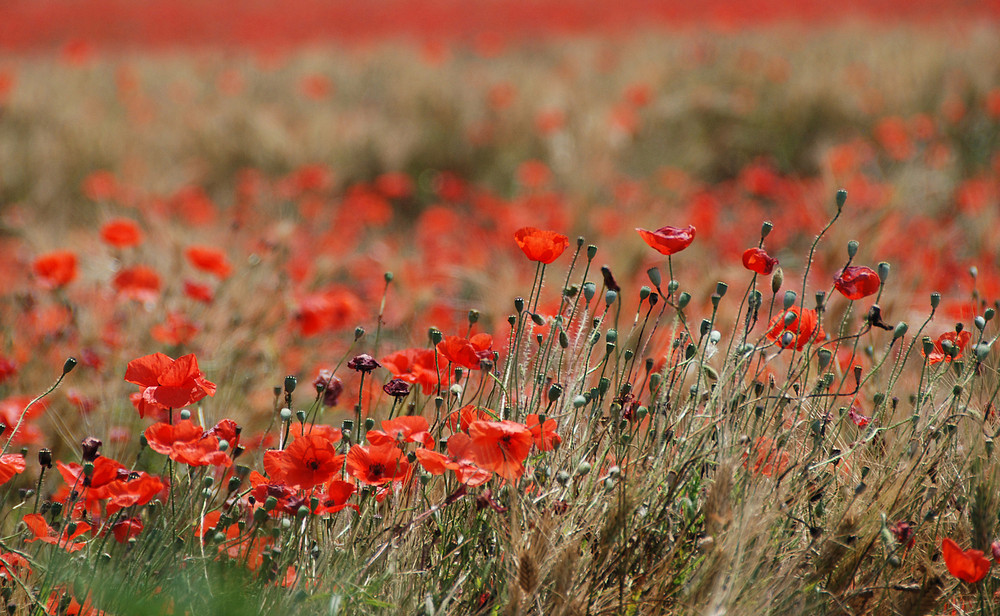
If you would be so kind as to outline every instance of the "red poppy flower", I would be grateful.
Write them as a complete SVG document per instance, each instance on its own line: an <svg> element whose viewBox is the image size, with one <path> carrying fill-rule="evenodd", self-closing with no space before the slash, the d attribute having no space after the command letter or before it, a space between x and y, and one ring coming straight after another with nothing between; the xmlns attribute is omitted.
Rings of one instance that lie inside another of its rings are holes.
<svg viewBox="0 0 1000 616"><path fill-rule="evenodd" d="M751 468L750 463L750 452L743 452L744 466L756 473L769 477L775 474L780 474L785 471L789 463L790 456L787 450L777 451L775 444L769 437L759 437L755 442L753 449L754 453L754 461Z"/></svg>
<svg viewBox="0 0 1000 616"><path fill-rule="evenodd" d="M161 423L152 424L144 433L151 449L157 452L168 456L175 461L193 466L220 465L228 467L233 463L226 453L220 450L218 437L206 434L204 430L189 420L181 420L175 424Z"/></svg>
<svg viewBox="0 0 1000 616"><path fill-rule="evenodd" d="M0 579L5 580L9 580L15 577L22 579L24 575L20 570L23 570L30 574L31 570L29 563L26 559L18 554L12 553L4 552L0 554Z"/></svg>
<svg viewBox="0 0 1000 616"><path fill-rule="evenodd" d="M206 246L190 246L185 250L185 255L188 260L195 268L213 275L220 279L224 279L228 277L232 271L232 267L227 257L224 252L218 249Z"/></svg>
<svg viewBox="0 0 1000 616"><path fill-rule="evenodd" d="M644 241L651 247L661 253L668 256L684 250L692 243L697 229L692 224L685 228L680 228L665 226L654 231L638 228L636 229Z"/></svg>
<svg viewBox="0 0 1000 616"><path fill-rule="evenodd" d="M332 441L324 435L314 434L307 434L297 438L283 450L270 450L264 453L264 468L272 480L285 483L290 486L306 489L328 481L343 468L345 456L337 453Z"/></svg>
<svg viewBox="0 0 1000 616"><path fill-rule="evenodd" d="M745 268L762 275L767 275L771 274L775 266L779 263L778 259L771 257L761 248L749 248L743 254L742 261Z"/></svg>
<svg viewBox="0 0 1000 616"><path fill-rule="evenodd" d="M860 406L857 402L853 403L848 411L848 415L852 422L859 427L863 428L869 424L871 420L871 418L863 414Z"/></svg>
<svg viewBox="0 0 1000 616"><path fill-rule="evenodd" d="M453 431L460 431L468 433L470 424L480 420L489 421L494 420L497 415L490 410L482 408L469 404L450 414L447 420L448 427Z"/></svg>
<svg viewBox="0 0 1000 616"><path fill-rule="evenodd" d="M492 472L479 468L473 461L475 455L471 443L471 438L464 433L456 433L448 440L447 455L426 449L416 449L415 455L422 466L430 473L436 475L442 474L447 470L454 471L459 482L473 487L481 485L490 479Z"/></svg>
<svg viewBox="0 0 1000 616"><path fill-rule="evenodd" d="M175 360L161 353L155 353L129 361L124 379L129 382L142 386L142 401L153 408L180 408L198 401L207 396L215 396L216 385L204 378L204 374L199 370L196 357L192 354L186 355ZM144 411L151 407L139 408L140 416L144 416Z"/></svg>
<svg viewBox="0 0 1000 616"><path fill-rule="evenodd" d="M121 510L129 507L146 505L164 491L166 485L159 478L149 475L144 472L129 472L128 478L115 480L107 484L101 492L107 499L107 512L109 516Z"/></svg>
<svg viewBox="0 0 1000 616"><path fill-rule="evenodd" d="M881 283L877 273L873 270L865 266L849 266L840 271L834 279L834 287L850 300L858 300L877 293Z"/></svg>
<svg viewBox="0 0 1000 616"><path fill-rule="evenodd" d="M381 485L404 479L410 471L410 464L401 450L393 445L375 446L368 446L354 445L347 455L347 470L349 474L363 483L370 485Z"/></svg>
<svg viewBox="0 0 1000 616"><path fill-rule="evenodd" d="M492 360L492 335L481 333L466 339L459 336L446 336L436 347L439 354L452 363L473 370L479 369L481 360Z"/></svg>
<svg viewBox="0 0 1000 616"><path fill-rule="evenodd" d="M85 547L86 543L73 543L73 541L85 533L91 530L91 526L83 522L69 523L76 525L71 535L69 531L69 526L60 534L46 523L43 516L39 514L28 514L22 519L35 536L35 538L27 540L28 543L39 541L57 546L70 552L75 552Z"/></svg>
<svg viewBox="0 0 1000 616"><path fill-rule="evenodd" d="M800 352L808 343L825 338L825 333L819 323L818 315L815 310L807 308L800 311L799 306L793 306L786 311L780 313L773 318L769 325L769 330L766 335L768 340L774 341L784 348L793 347ZM783 339L786 332L790 332L792 336L791 342L787 345ZM792 314L796 317L786 324L785 318L786 314Z"/></svg>
<svg viewBox="0 0 1000 616"><path fill-rule="evenodd" d="M207 285L194 282L186 279L183 284L184 294L193 300L208 304L212 303L214 299L214 294L211 287Z"/></svg>
<svg viewBox="0 0 1000 616"><path fill-rule="evenodd" d="M93 469L89 477L85 474L81 465L77 463L71 463L67 464L60 461L56 463L57 469L69 488L76 490L88 489L85 495L88 499L102 499L106 497L103 488L120 478L127 477L129 473L120 462L104 456L99 456L93 462Z"/></svg>
<svg viewBox="0 0 1000 616"><path fill-rule="evenodd" d="M101 237L104 242L116 248L122 248L135 246L141 243L143 239L143 235L141 230L137 223L129 219L123 218L118 218L110 221L103 225L100 231Z"/></svg>
<svg viewBox="0 0 1000 616"><path fill-rule="evenodd" d="M532 227L523 227L515 232L514 238L520 248L530 260L546 264L550 264L562 254L569 245L568 237L552 231L542 230Z"/></svg>
<svg viewBox="0 0 1000 616"><path fill-rule="evenodd" d="M347 501L356 491L356 484L341 480L336 478L329 481L324 487L323 492L316 494L320 504L313 513L318 515L335 513L345 508L350 507L358 511L359 507L354 504L348 504Z"/></svg>
<svg viewBox="0 0 1000 616"><path fill-rule="evenodd" d="M63 287L77 278L77 257L73 252L63 250L44 254L35 259L33 266L33 271L44 288L51 289Z"/></svg>
<svg viewBox="0 0 1000 616"><path fill-rule="evenodd" d="M142 302L155 302L159 295L161 282L158 273L150 267L142 265L138 265L131 268L123 269L116 274L112 282L113 287L120 296Z"/></svg>
<svg viewBox="0 0 1000 616"><path fill-rule="evenodd" d="M5 454L0 457L0 485L4 484L16 475L23 472L26 468L26 464L24 458L21 454Z"/></svg>
<svg viewBox="0 0 1000 616"><path fill-rule="evenodd" d="M389 420L381 421L382 430L369 430L366 437L373 446L380 446L402 442L418 442L430 449L434 449L434 437L430 434L428 420L420 416L404 416Z"/></svg>
<svg viewBox="0 0 1000 616"><path fill-rule="evenodd" d="M392 354L381 359L382 366L390 371L394 377L410 383L419 384L424 394L433 393L440 382L443 387L447 387L448 383L447 365L449 361L432 349L406 349Z"/></svg>
<svg viewBox="0 0 1000 616"><path fill-rule="evenodd" d="M121 521L113 525L112 530L115 538L118 543L125 543L129 538L138 536L142 531L144 526L140 518L132 517Z"/></svg>
<svg viewBox="0 0 1000 616"><path fill-rule="evenodd" d="M553 418L546 419L543 423L539 424L539 416L536 414L529 414L526 418L526 427L530 430L535 446L542 451L549 451L554 449L560 445L562 441L561 437L556 432L557 423Z"/></svg>
<svg viewBox="0 0 1000 616"><path fill-rule="evenodd" d="M970 584L974 584L980 581L988 574L990 567L990 562L984 555L983 551L970 549L963 551L951 538L944 538L942 542L942 555L950 573L956 577Z"/></svg>
<svg viewBox="0 0 1000 616"><path fill-rule="evenodd" d="M273 497L277 501L274 509L269 512L271 517L277 517L283 514L294 515L300 506L306 504L306 499L302 496L300 491L286 485L282 481L269 479L255 471L251 471L249 478L252 487L250 493L256 502L254 507L261 507L269 497ZM212 524L216 523L218 518L212 518Z"/></svg>
<svg viewBox="0 0 1000 616"><path fill-rule="evenodd" d="M533 443L531 431L522 424L505 420L503 421L473 421L468 428L475 459L480 467L494 472L510 481L514 481L524 473L524 464Z"/></svg>
<svg viewBox="0 0 1000 616"><path fill-rule="evenodd" d="M935 364L944 361L952 361L952 356L944 352L944 343L947 342L958 349L954 359L960 358L965 347L971 338L971 332L964 330L960 332L950 331L940 335L934 343L934 347L930 354L926 355L930 364Z"/></svg>

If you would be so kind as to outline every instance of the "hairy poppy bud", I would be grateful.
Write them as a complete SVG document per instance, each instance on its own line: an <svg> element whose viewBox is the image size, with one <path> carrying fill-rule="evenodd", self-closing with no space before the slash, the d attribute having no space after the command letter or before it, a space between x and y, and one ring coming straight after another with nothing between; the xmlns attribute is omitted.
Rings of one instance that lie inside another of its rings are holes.
<svg viewBox="0 0 1000 616"><path fill-rule="evenodd" d="M781 287L783 282L783 271L781 267L777 267L774 272L771 278L771 284L772 294L777 294Z"/></svg>

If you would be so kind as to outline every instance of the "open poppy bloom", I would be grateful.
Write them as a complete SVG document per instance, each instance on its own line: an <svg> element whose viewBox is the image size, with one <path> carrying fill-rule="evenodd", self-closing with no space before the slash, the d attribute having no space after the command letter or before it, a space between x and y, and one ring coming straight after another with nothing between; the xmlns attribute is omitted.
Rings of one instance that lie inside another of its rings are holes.
<svg viewBox="0 0 1000 616"><path fill-rule="evenodd" d="M766 335L767 339L776 342L783 348L794 348L800 352L809 343L825 338L825 333L819 323L818 315L815 310L807 308L800 310L799 306L792 306L786 311L780 313L771 320L768 331ZM785 332L792 333L791 343L785 343ZM785 318L787 314L796 315L788 323Z"/></svg>
<svg viewBox="0 0 1000 616"><path fill-rule="evenodd" d="M38 278L42 286L48 289L60 288L72 282L77 276L77 256L72 252L63 250L44 254L35 259L33 266L33 272Z"/></svg>
<svg viewBox="0 0 1000 616"><path fill-rule="evenodd" d="M25 541L29 543L39 541L55 545L70 552L75 552L85 547L86 543L73 543L73 541L85 533L91 530L91 526L83 522L69 523L63 533L58 533L46 523L44 517L39 514L28 514L22 519L36 537ZM70 533L70 526L74 527Z"/></svg>
<svg viewBox="0 0 1000 616"><path fill-rule="evenodd" d="M482 408L469 404L450 414L447 419L447 426L453 431L459 431L468 433L470 425L476 421L491 421L497 418L496 413L489 409Z"/></svg>
<svg viewBox="0 0 1000 616"><path fill-rule="evenodd" d="M944 361L952 361L952 356L944 351L945 344L947 344L958 349L954 357L956 359L960 358L965 347L971 338L971 333L964 330L960 332L950 331L940 335L934 343L934 349L926 356L930 364L935 364Z"/></svg>
<svg viewBox="0 0 1000 616"><path fill-rule="evenodd" d="M297 438L283 450L270 450L264 453L264 468L272 480L285 483L290 486L306 489L328 481L343 468L345 456L337 453L332 441L323 434L306 434Z"/></svg>
<svg viewBox="0 0 1000 616"><path fill-rule="evenodd" d="M873 270L865 266L848 266L839 272L834 280L834 287L851 301L858 300L877 293L881 283L877 273Z"/></svg>
<svg viewBox="0 0 1000 616"><path fill-rule="evenodd" d="M692 225L685 228L680 228L665 226L654 231L638 228L636 230L648 245L662 254L669 256L685 249L692 243L697 229Z"/></svg>
<svg viewBox="0 0 1000 616"><path fill-rule="evenodd" d="M143 239L142 231L136 222L125 218L118 218L109 221L101 228L100 233L102 240L107 244L116 248L122 248L135 246L141 243Z"/></svg>
<svg viewBox="0 0 1000 616"><path fill-rule="evenodd" d="M942 554L946 565L950 573L956 577L970 584L974 584L980 581L988 574L990 567L990 562L984 555L983 551L970 549L963 551L951 538L943 538L942 543Z"/></svg>
<svg viewBox="0 0 1000 616"><path fill-rule="evenodd" d="M553 231L542 230L532 227L523 227L515 232L514 238L519 247L530 260L546 264L550 264L562 254L569 245L568 237Z"/></svg>
<svg viewBox="0 0 1000 616"><path fill-rule="evenodd" d="M556 420L549 418L540 424L538 414L529 414L526 418L526 427L530 430L535 446L541 451L549 451L554 449L560 445L562 441L561 437L556 432Z"/></svg>
<svg viewBox="0 0 1000 616"><path fill-rule="evenodd" d="M5 454L0 457L0 485L4 484L17 474L21 473L25 470L26 466L24 458L21 454Z"/></svg>
<svg viewBox="0 0 1000 616"><path fill-rule="evenodd" d="M146 505L163 492L166 485L158 478L143 472L129 472L126 478L120 478L107 484L98 494L107 499L106 509L109 516L114 514L121 510L129 507Z"/></svg>
<svg viewBox="0 0 1000 616"><path fill-rule="evenodd" d="M354 445L347 454L347 470L349 474L363 483L370 485L382 485L401 480L407 476L410 470L410 464L402 450L390 444L381 446L368 446Z"/></svg>
<svg viewBox="0 0 1000 616"><path fill-rule="evenodd" d="M136 537L142 532L144 526L140 518L135 517L131 517L118 522L112 526L112 530L115 540L119 543L125 543L129 538Z"/></svg>
<svg viewBox="0 0 1000 616"><path fill-rule="evenodd" d="M448 453L447 455L426 449L416 449L415 455L422 466L430 473L436 475L442 474L447 470L454 471L457 479L462 483L471 486L481 485L491 478L492 472L480 468L474 463L475 454L471 444L471 439L467 434L459 432L449 438L447 447Z"/></svg>
<svg viewBox="0 0 1000 616"><path fill-rule="evenodd" d="M218 249L206 246L189 246L185 251L185 255L189 262L196 268L202 271L212 274L221 280L228 277L232 271L232 267L225 253Z"/></svg>
<svg viewBox="0 0 1000 616"><path fill-rule="evenodd" d="M381 424L382 430L369 430L365 435L372 445L379 446L401 442L420 442L425 448L434 449L434 437L430 434L428 420L421 416L404 416L389 420L383 420Z"/></svg>
<svg viewBox="0 0 1000 616"><path fill-rule="evenodd" d="M199 370L196 357L192 354L186 355L175 360L161 353L156 353L135 359L129 362L124 379L129 382L142 386L142 404L137 407L142 418L147 411L159 408L180 408L200 400L206 396L215 396L216 385L204 378L204 374Z"/></svg>
<svg viewBox="0 0 1000 616"><path fill-rule="evenodd" d="M356 491L356 484L335 478L326 483L322 492L317 495L319 502L318 507L312 512L318 515L335 513L345 508L350 507L359 512L358 505L346 503L347 501Z"/></svg>
<svg viewBox="0 0 1000 616"><path fill-rule="evenodd" d="M779 263L778 259L771 257L763 248L748 248L743 254L742 258L742 262L745 268L762 275L767 275L771 274L775 266Z"/></svg>
<svg viewBox="0 0 1000 616"><path fill-rule="evenodd" d="M452 363L473 370L479 369L481 360L492 360L493 354L491 349L493 340L489 334L481 333L466 339L459 336L446 336L436 347L439 354Z"/></svg>
<svg viewBox="0 0 1000 616"><path fill-rule="evenodd" d="M394 377L413 384L420 384L423 394L429 394L434 392L440 380L442 387L448 387L447 359L432 349L415 349L403 349L381 359L382 365L392 373Z"/></svg>
<svg viewBox="0 0 1000 616"><path fill-rule="evenodd" d="M189 420L183 420L172 425L168 423L155 423L144 432L150 448L157 452L168 456L175 461L193 466L220 465L228 467L232 462L228 455L219 449L219 440L217 436L206 435L203 429Z"/></svg>
<svg viewBox="0 0 1000 616"><path fill-rule="evenodd" d="M531 431L523 425L512 421L473 421L468 428L475 461L480 467L494 472L509 481L517 480L524 472L524 464L533 443Z"/></svg>

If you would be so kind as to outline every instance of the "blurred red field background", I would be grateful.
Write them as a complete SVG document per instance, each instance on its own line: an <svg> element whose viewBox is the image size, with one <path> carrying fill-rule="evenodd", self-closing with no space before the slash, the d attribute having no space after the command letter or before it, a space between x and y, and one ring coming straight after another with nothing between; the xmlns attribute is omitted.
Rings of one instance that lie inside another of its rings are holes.
<svg viewBox="0 0 1000 616"><path fill-rule="evenodd" d="M789 21L824 24L861 19L882 23L939 23L945 21L996 19L1000 14L998 0L847 0L835 3L824 0L708 0L700 3L677 0L476 0L382 0L375 2L305 0L289 3L272 0L237 1L171 0L133 1L129 0L11 0L0 4L0 50L44 50L72 40L84 40L100 46L155 48L186 46L286 47L318 42L367 43L399 38L435 43L458 41L473 42L495 53L506 41L543 36L589 33L627 33L638 28L707 25L724 29Z"/></svg>

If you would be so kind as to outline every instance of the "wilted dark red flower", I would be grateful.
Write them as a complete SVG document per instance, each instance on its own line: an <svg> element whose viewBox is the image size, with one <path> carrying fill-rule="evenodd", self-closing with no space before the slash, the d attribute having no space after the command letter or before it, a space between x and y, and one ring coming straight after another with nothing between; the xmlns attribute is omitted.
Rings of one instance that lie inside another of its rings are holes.
<svg viewBox="0 0 1000 616"><path fill-rule="evenodd" d="M818 315L815 310L807 308L800 310L798 306L792 306L786 311L780 313L771 320L767 334L768 339L777 343L784 348L794 348L800 352L810 342L821 340L825 337L825 333L819 323ZM786 332L791 333L791 342L786 344L784 340ZM789 313L795 316L786 324L786 317Z"/></svg>
<svg viewBox="0 0 1000 616"><path fill-rule="evenodd" d="M75 254L69 251L62 250L49 253L37 257L33 264L33 271L43 287L51 289L63 287L73 281L77 275L77 258Z"/></svg>
<svg viewBox="0 0 1000 616"><path fill-rule="evenodd" d="M515 232L514 238L520 248L530 260L546 264L550 264L562 254L569 245L568 237L553 231L542 230L532 227L523 227Z"/></svg>
<svg viewBox="0 0 1000 616"><path fill-rule="evenodd" d="M778 259L771 257L761 248L749 248L743 254L742 261L745 268L762 275L767 275L771 274L775 266L779 263Z"/></svg>
<svg viewBox="0 0 1000 616"><path fill-rule="evenodd" d="M863 410L857 402L855 401L848 410L848 416L854 424L861 428L865 427L871 422L871 418L863 414Z"/></svg>
<svg viewBox="0 0 1000 616"><path fill-rule="evenodd" d="M318 393L322 392L322 402L324 406L331 407L336 405L338 400L344 389L342 381L329 370L321 369L318 375L313 381L313 385L316 389Z"/></svg>
<svg viewBox="0 0 1000 616"><path fill-rule="evenodd" d="M665 226L653 231L640 228L636 229L644 241L651 247L661 253L668 256L684 250L692 243L697 229L692 224L685 228L680 228Z"/></svg>
<svg viewBox="0 0 1000 616"><path fill-rule="evenodd" d="M899 543L905 545L912 545L914 534L913 524L911 522L903 521L898 521L888 526L888 529L894 536Z"/></svg>
<svg viewBox="0 0 1000 616"><path fill-rule="evenodd" d="M881 283L877 273L873 270L865 266L848 266L839 272L834 280L834 287L850 300L858 300L877 293Z"/></svg>
<svg viewBox="0 0 1000 616"><path fill-rule="evenodd" d="M381 364L368 354L362 354L353 358L348 362L347 367L360 372L367 373L372 371L381 366Z"/></svg>
<svg viewBox="0 0 1000 616"><path fill-rule="evenodd" d="M98 451L103 444L101 440L94 437L86 437L81 441L82 453L82 458L84 462L92 462L99 456Z"/></svg>
<svg viewBox="0 0 1000 616"><path fill-rule="evenodd" d="M963 551L950 537L942 540L942 554L946 565L950 573L956 577L970 584L974 584L982 580L989 573L990 563L982 551L970 549Z"/></svg>
<svg viewBox="0 0 1000 616"><path fill-rule="evenodd" d="M410 384L399 378L393 378L383 386L383 391L394 398L402 398L408 396L410 389Z"/></svg>
<svg viewBox="0 0 1000 616"><path fill-rule="evenodd" d="M161 353L156 353L129 361L126 373L125 380L143 387L141 401L142 405L137 407L142 417L145 412L159 408L180 408L209 396L215 396L216 385L204 378L204 374L199 370L196 357L192 354L181 357L175 360Z"/></svg>

